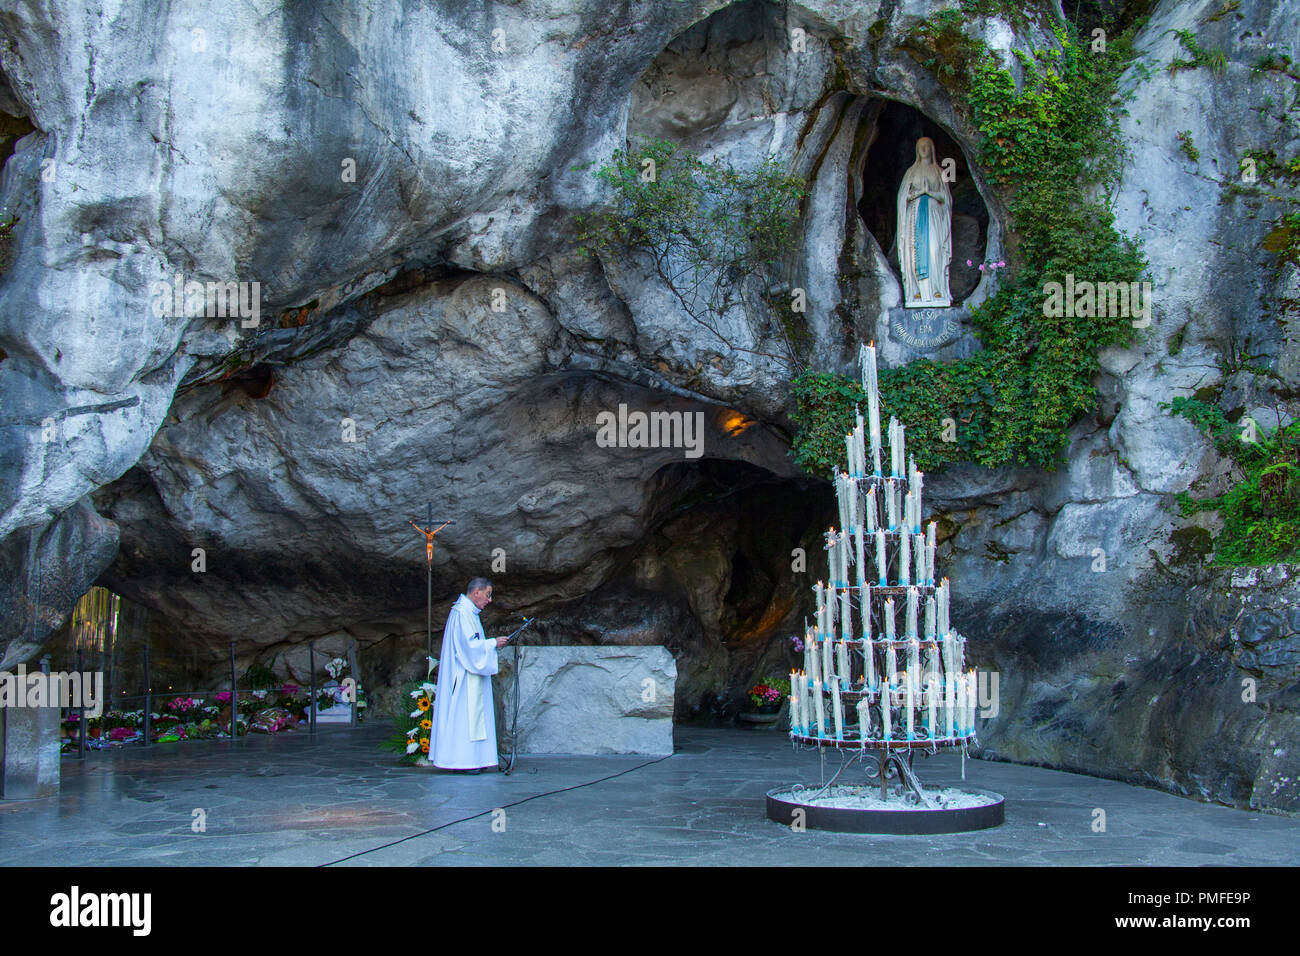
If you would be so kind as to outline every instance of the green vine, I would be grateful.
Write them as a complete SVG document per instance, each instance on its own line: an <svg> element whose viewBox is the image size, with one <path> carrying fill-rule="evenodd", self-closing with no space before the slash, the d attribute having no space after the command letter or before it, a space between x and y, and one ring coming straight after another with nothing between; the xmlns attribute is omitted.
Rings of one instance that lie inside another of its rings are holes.
<svg viewBox="0 0 1300 956"><path fill-rule="evenodd" d="M1300 422L1294 422L1264 435L1254 420L1230 421L1218 406L1193 398L1179 397L1161 406L1189 420L1212 438L1218 453L1231 459L1243 478L1223 495L1195 500L1186 491L1177 497L1183 516L1206 511L1219 511L1225 525L1214 541L1214 564L1226 566L1255 565L1300 560Z"/></svg>
<svg viewBox="0 0 1300 956"><path fill-rule="evenodd" d="M984 348L969 358L944 364L925 359L881 372L882 404L908 426L908 445L923 471L961 460L991 466L1012 463L1053 467L1073 420L1096 407L1093 380L1101 348L1125 342L1132 333L1131 316L1044 316L1047 282L1065 283L1067 274L1096 283L1137 281L1147 268L1138 246L1115 229L1105 193L1117 182L1123 150L1115 104L1119 76L1131 54L1131 35L1124 34L1096 53L1067 25L1054 28L1061 48L1018 55L1023 74L1020 83L981 42L964 34L959 11L944 11L915 29L903 45L924 65L936 64L939 80L967 104L967 118L981 134L978 159L1006 203L1011 218L1007 258L1011 266L997 293L970 314L973 327ZM807 471L825 475L851 414L851 395L835 373L807 373L795 379L797 433L792 454Z"/></svg>

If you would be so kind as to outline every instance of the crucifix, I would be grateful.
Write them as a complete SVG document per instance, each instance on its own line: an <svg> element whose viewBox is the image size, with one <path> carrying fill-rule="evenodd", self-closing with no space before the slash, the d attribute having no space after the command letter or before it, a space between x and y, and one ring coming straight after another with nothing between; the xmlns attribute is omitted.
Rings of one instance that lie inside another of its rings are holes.
<svg viewBox="0 0 1300 956"><path fill-rule="evenodd" d="M427 529L419 526L413 520L408 519L409 523L426 538L427 588L427 632L426 655L432 657L432 615L431 592L432 570L433 540L435 535L443 528L456 522L452 520L443 521L437 528L433 527L434 523L432 517L432 504L429 502L427 514Z"/></svg>

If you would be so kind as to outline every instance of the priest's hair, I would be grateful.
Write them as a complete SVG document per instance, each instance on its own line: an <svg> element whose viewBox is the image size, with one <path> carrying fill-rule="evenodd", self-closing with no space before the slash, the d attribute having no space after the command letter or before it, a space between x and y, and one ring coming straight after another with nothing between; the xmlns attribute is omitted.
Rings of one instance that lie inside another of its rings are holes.
<svg viewBox="0 0 1300 956"><path fill-rule="evenodd" d="M465 592L467 595L477 590L485 590L493 586L490 579L483 577L477 576L470 579Z"/></svg>

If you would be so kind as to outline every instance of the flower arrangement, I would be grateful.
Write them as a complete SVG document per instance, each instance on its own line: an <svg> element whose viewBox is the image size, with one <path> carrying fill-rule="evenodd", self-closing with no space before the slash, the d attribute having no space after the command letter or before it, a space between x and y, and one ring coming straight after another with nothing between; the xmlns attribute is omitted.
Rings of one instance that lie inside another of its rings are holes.
<svg viewBox="0 0 1300 956"><path fill-rule="evenodd" d="M759 708L777 705L790 693L789 680L769 676L764 678L762 682L750 688L748 693L752 705Z"/></svg>
<svg viewBox="0 0 1300 956"><path fill-rule="evenodd" d="M433 681L433 673L438 663L436 659L428 656L429 664L425 679L413 681L405 687L406 698L412 701L412 710L408 713L392 713L396 732L383 744L384 748L399 753L404 762L417 766L425 760L429 752L432 730L433 702L436 694L436 685Z"/></svg>
<svg viewBox="0 0 1300 956"><path fill-rule="evenodd" d="M181 715L187 713L202 702L188 697L177 697L168 702L165 706L176 715Z"/></svg>
<svg viewBox="0 0 1300 956"><path fill-rule="evenodd" d="M337 681L343 673L347 666L346 661L340 657L335 657L324 666L332 679Z"/></svg>

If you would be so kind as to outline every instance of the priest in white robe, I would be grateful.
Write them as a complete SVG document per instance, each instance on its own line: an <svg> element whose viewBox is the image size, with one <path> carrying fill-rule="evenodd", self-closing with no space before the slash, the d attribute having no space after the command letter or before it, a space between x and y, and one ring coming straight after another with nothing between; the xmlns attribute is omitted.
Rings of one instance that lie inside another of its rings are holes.
<svg viewBox="0 0 1300 956"><path fill-rule="evenodd" d="M431 763L444 769L476 771L487 767L498 768L498 759L491 677L499 671L498 650L508 638L487 638L479 618L480 612L492 599L492 584L487 578L475 577L452 607L444 630L437 683L429 757Z"/></svg>

